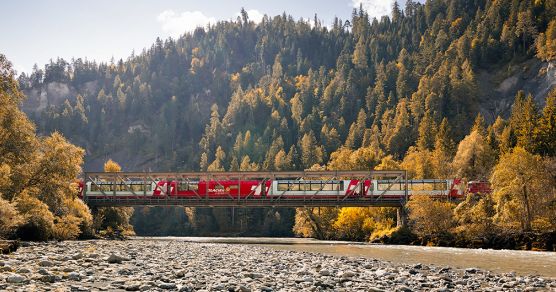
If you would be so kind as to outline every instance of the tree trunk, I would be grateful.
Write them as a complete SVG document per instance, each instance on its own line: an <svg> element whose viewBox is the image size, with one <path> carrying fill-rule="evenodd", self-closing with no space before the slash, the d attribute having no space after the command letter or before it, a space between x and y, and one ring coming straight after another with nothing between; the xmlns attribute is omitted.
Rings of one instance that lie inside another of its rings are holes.
<svg viewBox="0 0 556 292"><path fill-rule="evenodd" d="M522 191L524 202L524 206L526 211L525 226L525 230L523 231L530 231L532 230L531 225L532 218L530 205L529 201L527 188L526 184L523 184L522 187Z"/></svg>
<svg viewBox="0 0 556 292"><path fill-rule="evenodd" d="M324 237L324 233L323 233L321 228L319 224L313 215L312 210L305 208L305 211L308 217L311 222L311 226L316 235L318 239L325 239Z"/></svg>

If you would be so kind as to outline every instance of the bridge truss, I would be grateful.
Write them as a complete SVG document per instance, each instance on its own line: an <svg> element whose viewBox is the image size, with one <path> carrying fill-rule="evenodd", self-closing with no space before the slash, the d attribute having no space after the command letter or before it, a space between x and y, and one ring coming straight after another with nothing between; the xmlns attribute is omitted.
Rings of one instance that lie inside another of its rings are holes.
<svg viewBox="0 0 556 292"><path fill-rule="evenodd" d="M114 186L111 191L103 191L101 196L88 196L86 186L83 190L83 199L90 207L117 206L175 206L198 207L362 207L366 206L389 207L403 207L408 200L408 184L406 170L394 170L390 171L298 171L276 172L180 172L172 173L126 172L111 173L105 172L84 172L84 185L113 184ZM166 189L160 188L161 195L157 196L148 195L147 186L154 183L158 186L158 182L162 181L171 182L196 182L203 181L208 182L237 181L238 188L242 181L251 180L258 180L260 189L265 189L266 182L280 180L297 181L318 180L327 181L348 180L358 180L357 188L364 189L364 181L377 179L387 181L389 185L381 191L375 190L372 196L355 196L338 191L335 198L319 196L321 190L306 190L304 196L300 197L289 196L288 191L281 191L277 192L271 187L266 194L256 195L254 190L248 195L219 197L209 196L208 191L196 192L194 196L186 197L177 196ZM403 191L405 195L401 197L393 198L383 195L395 185ZM131 194L130 196L118 196L116 185ZM137 182L142 182L144 186L140 192L129 183L132 182L137 186Z"/></svg>

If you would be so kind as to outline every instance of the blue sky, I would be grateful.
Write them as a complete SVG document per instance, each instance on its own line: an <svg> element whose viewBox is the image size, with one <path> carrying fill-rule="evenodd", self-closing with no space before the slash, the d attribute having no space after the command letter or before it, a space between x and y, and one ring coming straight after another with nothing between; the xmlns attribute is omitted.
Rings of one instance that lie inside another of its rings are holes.
<svg viewBox="0 0 556 292"><path fill-rule="evenodd" d="M149 47L157 37L165 38L178 36L186 31L220 20L235 19L243 6L248 11L251 19L256 20L267 14L273 16L285 12L297 18L313 18L315 12L325 25L329 25L336 16L344 20L349 19L352 9L362 3L372 17L389 14L393 0L298 0L262 1L247 0L191 1L166 0L162 1L130 0L108 0L86 1L64 0L19 0L3 2L0 20L0 52L6 55L17 71L31 72L32 65L36 63L41 67L51 59L59 57L69 60L73 57L101 61L125 58L134 50L138 53L145 47Z"/></svg>

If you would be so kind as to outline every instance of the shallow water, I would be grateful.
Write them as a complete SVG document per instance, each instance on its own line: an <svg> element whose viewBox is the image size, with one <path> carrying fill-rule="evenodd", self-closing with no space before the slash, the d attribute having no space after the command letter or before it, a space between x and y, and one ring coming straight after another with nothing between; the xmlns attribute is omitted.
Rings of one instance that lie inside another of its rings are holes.
<svg viewBox="0 0 556 292"><path fill-rule="evenodd" d="M253 244L281 250L287 250L303 252L309 252L340 256L361 257L378 259L392 262L409 264L416 263L431 264L439 266L448 266L456 268L468 268L472 267L502 273L514 272L519 275L538 275L546 277L556 278L556 253L552 252L476 249L390 245L383 245L353 242L331 241L321 241L313 239L291 238L237 238L215 237L158 237L149 239L158 240L171 240L193 242L242 244Z"/></svg>

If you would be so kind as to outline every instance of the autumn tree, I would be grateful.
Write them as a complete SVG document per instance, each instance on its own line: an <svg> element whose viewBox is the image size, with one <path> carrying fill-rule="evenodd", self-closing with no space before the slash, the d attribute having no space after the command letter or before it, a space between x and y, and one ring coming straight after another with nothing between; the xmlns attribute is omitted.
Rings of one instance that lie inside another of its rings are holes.
<svg viewBox="0 0 556 292"><path fill-rule="evenodd" d="M330 207L324 207L320 208L300 208L296 209L295 220L295 224L292 231L299 236L308 237L312 237L320 239L330 239L335 237L334 223L338 216L339 209Z"/></svg>
<svg viewBox="0 0 556 292"><path fill-rule="evenodd" d="M408 203L409 219L414 231L419 235L425 237L429 237L440 236L449 233L454 226L453 209L452 203L436 200L427 195L414 195Z"/></svg>
<svg viewBox="0 0 556 292"><path fill-rule="evenodd" d="M372 219L369 212L369 208L364 208L348 207L340 209L338 217L334 223L334 227L338 233L338 237L348 240L359 240L359 241L368 239L372 231Z"/></svg>
<svg viewBox="0 0 556 292"><path fill-rule="evenodd" d="M458 224L456 231L463 234L467 238L474 238L485 239L495 234L498 229L496 226L494 218L496 214L496 206L491 194L468 194L464 201L458 204L454 211L455 218Z"/></svg>
<svg viewBox="0 0 556 292"><path fill-rule="evenodd" d="M554 223L548 220L550 214L555 212L553 203L556 198L551 187L551 180L545 168L540 156L532 154L521 147L516 147L510 152L502 155L499 162L494 168L490 180L494 190L493 197L496 203L497 213L496 217L499 223L514 228L518 228L523 231L531 231L535 227L545 228L550 227L554 228Z"/></svg>
<svg viewBox="0 0 556 292"><path fill-rule="evenodd" d="M537 57L543 60L548 61L552 61L556 59L556 20L551 20L545 32L539 34L536 40Z"/></svg>
<svg viewBox="0 0 556 292"><path fill-rule="evenodd" d="M546 99L546 103L539 121L534 133L537 140L537 150L539 154L550 156L556 156L556 89L554 89Z"/></svg>
<svg viewBox="0 0 556 292"><path fill-rule="evenodd" d="M0 239L5 239L11 237L17 228L18 228L25 222L23 217L18 211L15 204L3 199L0 196Z"/></svg>
<svg viewBox="0 0 556 292"><path fill-rule="evenodd" d="M475 179L486 179L489 175L492 167L494 163L494 159L492 151L485 138L477 131L473 131L460 142L452 164L456 175L462 178L466 178L470 180Z"/></svg>
<svg viewBox="0 0 556 292"><path fill-rule="evenodd" d="M451 137L451 131L448 124L448 120L444 118L441 123L435 136L434 149L432 153L431 162L432 166L434 170L434 178L447 178L451 176L452 168L451 163L455 146L453 141Z"/></svg>

